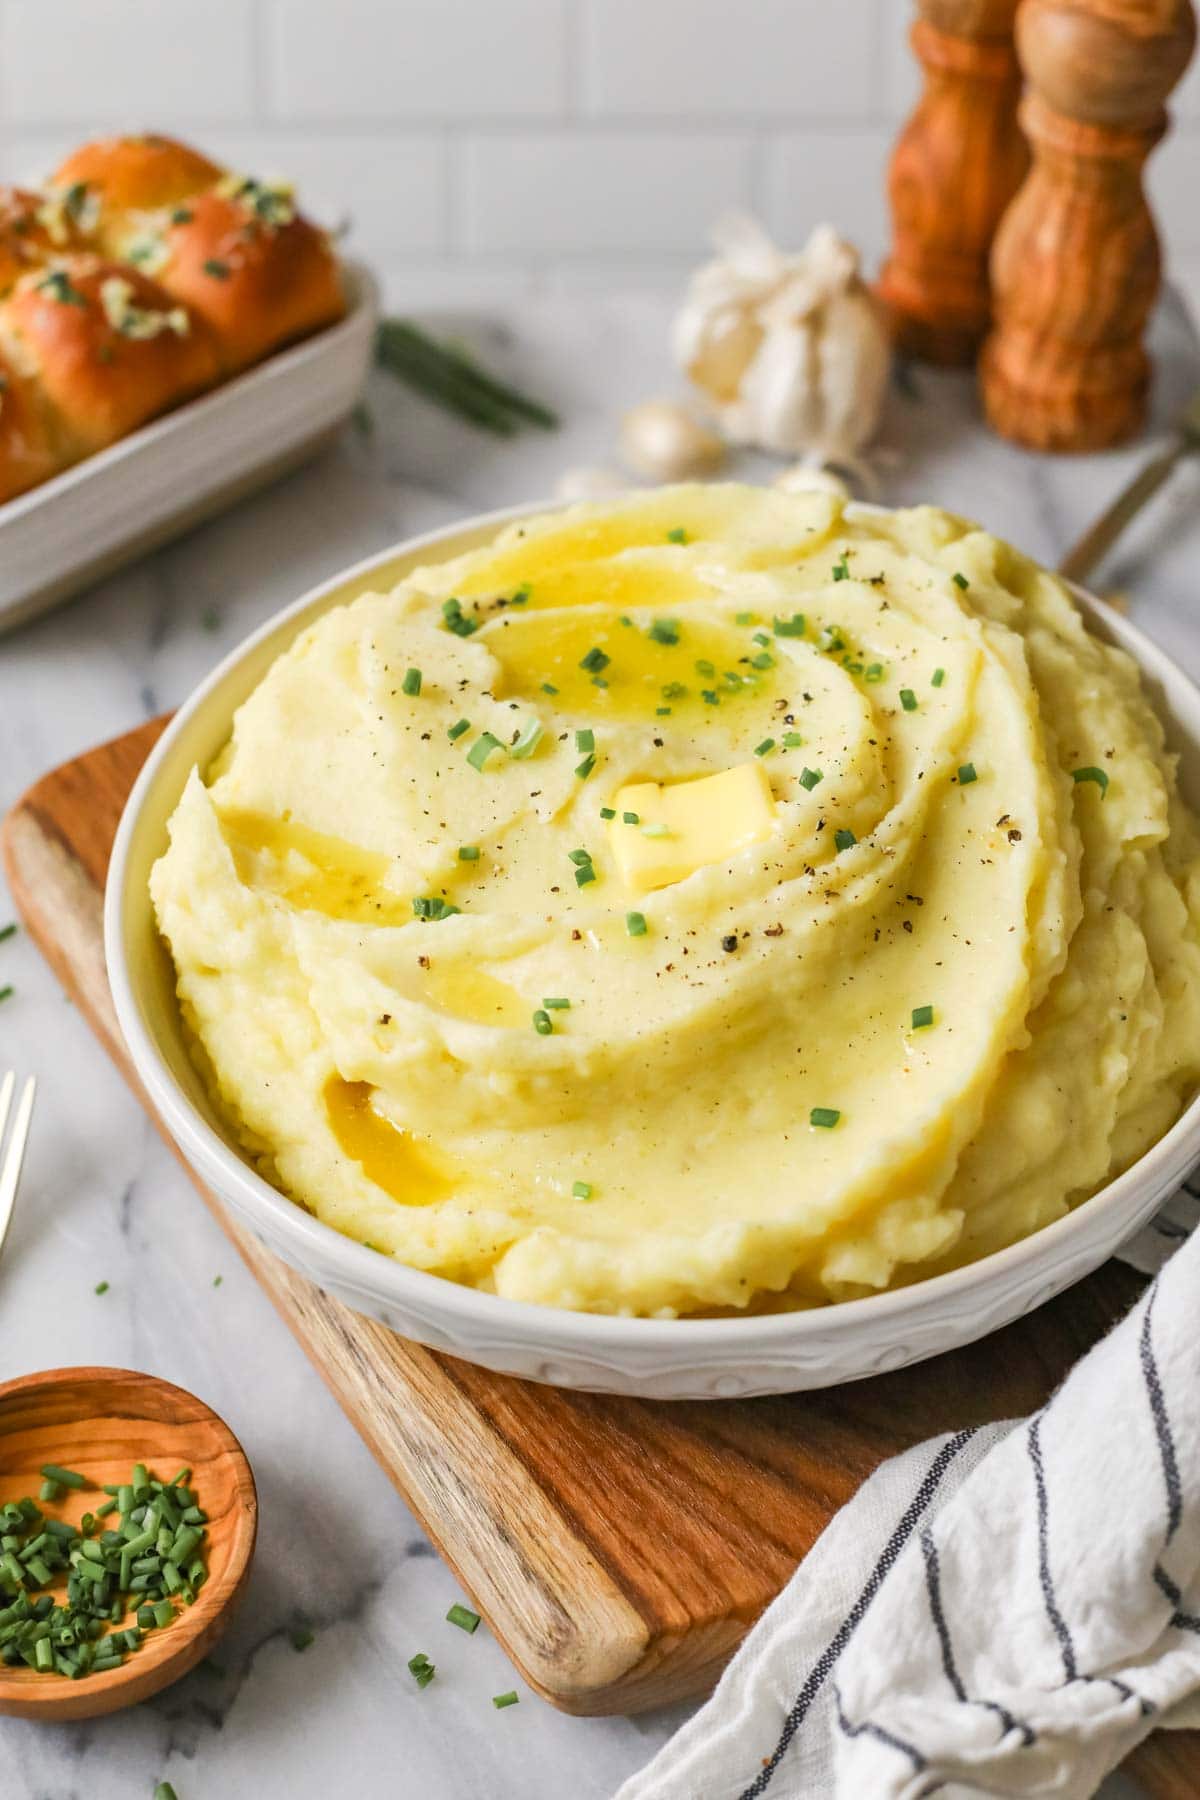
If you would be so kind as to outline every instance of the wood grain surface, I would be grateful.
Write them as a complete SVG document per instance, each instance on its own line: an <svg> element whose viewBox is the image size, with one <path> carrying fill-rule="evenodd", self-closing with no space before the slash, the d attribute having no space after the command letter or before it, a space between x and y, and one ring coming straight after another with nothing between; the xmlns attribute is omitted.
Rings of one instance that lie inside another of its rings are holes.
<svg viewBox="0 0 1200 1800"><path fill-rule="evenodd" d="M580 1715L638 1711L704 1692L832 1516L882 1459L933 1433L1027 1412L1041 1403L1076 1359L1135 1299L1143 1283L1128 1269L1112 1263L1033 1315L981 1343L913 1368L821 1393L742 1401L665 1403L583 1394L518 1381L420 1348L333 1301L256 1243L201 1186L200 1192L522 1673L553 1704ZM102 886L118 812L163 723L158 720L56 770L32 788L4 822L3 845L9 882L26 925L127 1077L138 1086L121 1044L105 977L101 939ZM1160 1736L1137 1752L1136 1775L1158 1800L1193 1800L1200 1791L1200 1734Z"/></svg>
<svg viewBox="0 0 1200 1800"><path fill-rule="evenodd" d="M94 1718L141 1702L185 1675L209 1653L224 1631L247 1581L257 1528L257 1497L251 1470L240 1444L224 1421L194 1395L156 1377L122 1369L83 1367L48 1371L0 1384L0 1504L39 1493L41 1465L52 1461L90 1477L91 1488L68 1492L50 1512L74 1523L103 1500L102 1484L126 1482L138 1461L167 1482L185 1465L208 1522L204 1554L209 1575L192 1606L180 1608L173 1624L148 1632L142 1644L118 1669L74 1681L25 1668L0 1668L0 1714L54 1722Z"/></svg>

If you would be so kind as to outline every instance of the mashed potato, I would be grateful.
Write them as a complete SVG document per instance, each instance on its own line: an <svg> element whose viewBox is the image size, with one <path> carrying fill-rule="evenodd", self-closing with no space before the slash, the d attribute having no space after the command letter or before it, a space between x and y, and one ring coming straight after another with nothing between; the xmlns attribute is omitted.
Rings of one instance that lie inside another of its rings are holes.
<svg viewBox="0 0 1200 1800"><path fill-rule="evenodd" d="M408 1264L515 1298L574 1308L658 1315L827 1302L909 1281L1024 1237L1086 1198L1169 1128L1196 1085L1200 1055L1198 829L1176 794L1173 763L1129 659L1089 635L1062 584L986 533L932 508L860 517L825 495L790 496L732 485L680 487L547 516L503 532L494 544L328 613L301 635L238 713L230 745L183 793L151 889L200 1063L232 1131L268 1180L329 1224Z"/></svg>

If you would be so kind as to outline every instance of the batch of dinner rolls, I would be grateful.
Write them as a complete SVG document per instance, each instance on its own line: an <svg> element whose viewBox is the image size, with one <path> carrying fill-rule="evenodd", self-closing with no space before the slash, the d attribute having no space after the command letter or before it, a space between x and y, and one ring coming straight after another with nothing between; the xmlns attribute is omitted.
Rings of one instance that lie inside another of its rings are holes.
<svg viewBox="0 0 1200 1800"><path fill-rule="evenodd" d="M160 135L98 139L69 155L41 192L0 186L0 504L118 440L149 420L342 316L345 307L338 262L325 234L296 211L290 188L233 174L193 149Z"/></svg>

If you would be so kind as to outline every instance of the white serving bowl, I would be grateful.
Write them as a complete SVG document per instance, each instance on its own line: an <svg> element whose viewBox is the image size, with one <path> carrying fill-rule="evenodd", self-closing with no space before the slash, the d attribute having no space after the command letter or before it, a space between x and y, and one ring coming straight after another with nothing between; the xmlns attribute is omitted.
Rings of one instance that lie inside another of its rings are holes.
<svg viewBox="0 0 1200 1800"><path fill-rule="evenodd" d="M107 966L118 1017L137 1073L160 1116L197 1174L262 1242L323 1289L410 1339L497 1370L560 1386L669 1399L748 1396L823 1387L891 1370L976 1340L1032 1310L1093 1270L1154 1213L1200 1157L1200 1098L1193 1100L1173 1128L1128 1171L1068 1215L1030 1237L968 1266L891 1292L818 1310L714 1320L654 1320L593 1315L511 1301L411 1269L336 1232L278 1193L248 1165L211 1104L189 1055L175 998L173 966L157 932L148 893L149 869L167 845L167 823L193 765L205 768L229 737L234 712L297 634L322 612L373 588L386 587L420 564L452 557L489 540L503 524L546 508L525 507L486 516L409 541L316 588L265 625L219 665L177 715L153 751L130 796L114 845L104 908ZM1200 693L1173 663L1133 626L1089 595L1078 594L1092 627L1135 657L1181 760L1181 784L1192 805L1200 810Z"/></svg>

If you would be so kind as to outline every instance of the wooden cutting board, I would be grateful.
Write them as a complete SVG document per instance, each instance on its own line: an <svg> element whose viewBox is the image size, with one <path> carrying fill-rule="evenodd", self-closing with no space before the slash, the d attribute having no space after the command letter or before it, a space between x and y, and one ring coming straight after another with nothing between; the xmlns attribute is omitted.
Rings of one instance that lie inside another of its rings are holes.
<svg viewBox="0 0 1200 1800"><path fill-rule="evenodd" d="M934 1433L1028 1412L1041 1403L1074 1361L1135 1300L1143 1282L1129 1270L1113 1263L1033 1315L982 1343L909 1369L818 1394L712 1403L660 1403L573 1393L504 1377L413 1345L331 1299L264 1249L201 1187L206 1201L529 1684L558 1707L580 1714L633 1712L704 1692L834 1513L882 1459ZM138 1086L119 1036L104 970L101 925L103 883L118 817L137 772L166 722L160 719L61 767L34 786L4 821L3 846L11 889L29 930L131 1084ZM1129 1765L1152 1794L1166 1800L1194 1800L1200 1789L1200 1734L1159 1734Z"/></svg>

